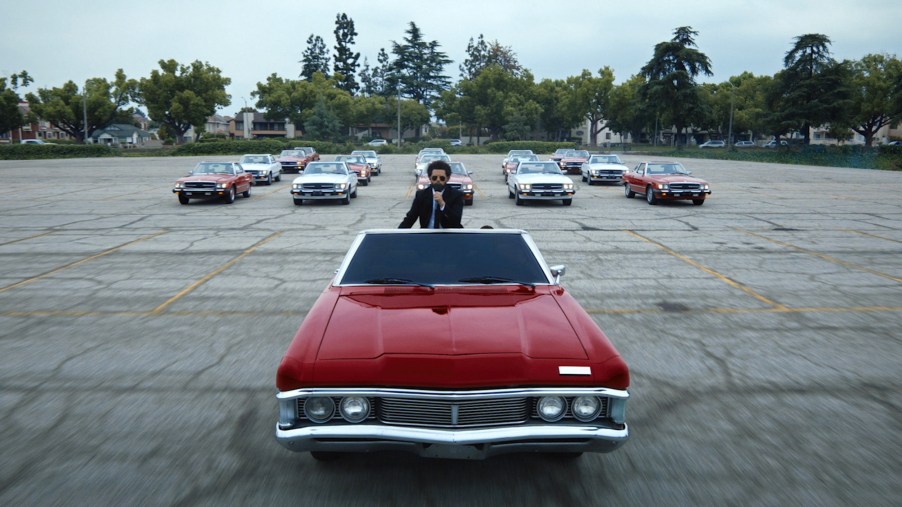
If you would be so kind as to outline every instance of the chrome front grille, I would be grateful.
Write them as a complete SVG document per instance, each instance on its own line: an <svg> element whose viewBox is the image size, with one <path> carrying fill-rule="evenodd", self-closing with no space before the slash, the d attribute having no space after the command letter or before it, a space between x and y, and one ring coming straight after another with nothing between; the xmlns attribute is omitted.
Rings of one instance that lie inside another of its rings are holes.
<svg viewBox="0 0 902 507"><path fill-rule="evenodd" d="M534 191L559 190L558 191L563 189L563 184L532 184L530 188Z"/></svg>
<svg viewBox="0 0 902 507"><path fill-rule="evenodd" d="M462 184L458 183L449 183L448 186L452 188L457 190L461 190L462 188Z"/></svg>
<svg viewBox="0 0 902 507"><path fill-rule="evenodd" d="M334 188L334 184L330 183L303 183L301 187L305 190L331 190Z"/></svg>
<svg viewBox="0 0 902 507"><path fill-rule="evenodd" d="M517 424L528 420L529 408L528 398L487 399L460 401L425 399L381 398L377 412L379 421L387 424L452 428Z"/></svg>
<svg viewBox="0 0 902 507"><path fill-rule="evenodd" d="M215 189L215 182L195 182L189 181L184 183L184 188L197 189Z"/></svg>
<svg viewBox="0 0 902 507"><path fill-rule="evenodd" d="M702 187L699 183L685 182L679 182L675 183L668 184L671 190L698 190Z"/></svg>

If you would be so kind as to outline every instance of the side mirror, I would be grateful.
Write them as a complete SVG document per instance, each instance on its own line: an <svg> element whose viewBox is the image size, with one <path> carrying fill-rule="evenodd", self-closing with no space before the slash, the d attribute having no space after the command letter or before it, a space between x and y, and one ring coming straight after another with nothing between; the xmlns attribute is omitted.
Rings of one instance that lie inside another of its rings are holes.
<svg viewBox="0 0 902 507"><path fill-rule="evenodd" d="M565 265L556 265L549 268L551 272L554 277L554 284L560 284L560 278L565 274L566 270Z"/></svg>

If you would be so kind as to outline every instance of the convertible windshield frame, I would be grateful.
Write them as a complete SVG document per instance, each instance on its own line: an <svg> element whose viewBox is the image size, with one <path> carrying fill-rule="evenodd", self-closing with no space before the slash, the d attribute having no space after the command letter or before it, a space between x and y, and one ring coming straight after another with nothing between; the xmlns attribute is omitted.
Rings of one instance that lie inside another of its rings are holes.
<svg viewBox="0 0 902 507"><path fill-rule="evenodd" d="M376 286L393 285L384 283L374 284L367 281L396 279L406 281L397 285L462 286L511 285L558 285L555 278L530 235L525 231L513 229L464 229L442 230L416 229L365 230L358 234L332 281L334 286ZM498 279L497 283L486 284L486 279Z"/></svg>

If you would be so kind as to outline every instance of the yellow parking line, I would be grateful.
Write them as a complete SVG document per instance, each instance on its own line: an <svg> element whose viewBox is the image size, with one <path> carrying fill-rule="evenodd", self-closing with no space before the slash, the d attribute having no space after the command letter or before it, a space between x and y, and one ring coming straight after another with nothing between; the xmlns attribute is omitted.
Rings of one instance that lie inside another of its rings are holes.
<svg viewBox="0 0 902 507"><path fill-rule="evenodd" d="M752 236L757 237L781 246L795 250L850 269L863 271L901 283L902 283L902 278L897 277L871 269L865 266L858 264L849 262L824 254L765 236L754 232L738 228L739 231Z"/></svg>
<svg viewBox="0 0 902 507"><path fill-rule="evenodd" d="M858 234L865 236L883 240L898 243L902 243L902 241L897 240L874 234L862 231L850 229L843 229L843 231L850 232Z"/></svg>
<svg viewBox="0 0 902 507"><path fill-rule="evenodd" d="M53 234L57 231L49 231L42 233L31 236L18 239L9 241L8 242L0 243L0 246L12 244L25 241L36 238L52 234Z"/></svg>
<svg viewBox="0 0 902 507"><path fill-rule="evenodd" d="M47 277L66 269L80 265L90 261L118 251L127 246L159 236L166 233L168 231L159 231L159 232L139 238L82 259L68 263L41 274L5 287L0 288L0 293L16 288Z"/></svg>
<svg viewBox="0 0 902 507"><path fill-rule="evenodd" d="M213 271L188 286L151 311L151 314L159 314L172 304L205 283L224 271L261 246L281 235L281 231L274 233L259 241L241 253Z"/></svg>
<svg viewBox="0 0 902 507"><path fill-rule="evenodd" d="M770 299L756 292L750 288L723 275L697 262L686 256L679 253L656 241L630 230L625 231L633 236L643 240L656 246L675 257L713 276L727 284L742 291L760 301L772 306L776 310L786 309L785 306Z"/></svg>

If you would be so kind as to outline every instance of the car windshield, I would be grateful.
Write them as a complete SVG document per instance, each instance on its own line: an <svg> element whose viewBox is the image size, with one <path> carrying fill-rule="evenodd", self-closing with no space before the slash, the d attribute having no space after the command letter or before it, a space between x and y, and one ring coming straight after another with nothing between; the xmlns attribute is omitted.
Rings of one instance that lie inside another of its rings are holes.
<svg viewBox="0 0 902 507"><path fill-rule="evenodd" d="M573 150L572 152L568 153L567 157L580 158L584 158L588 159L589 155L588 151L582 150Z"/></svg>
<svg viewBox="0 0 902 507"><path fill-rule="evenodd" d="M240 163L245 164L262 164L268 162L267 157L261 156L249 155L241 156Z"/></svg>
<svg viewBox="0 0 902 507"><path fill-rule="evenodd" d="M647 169L647 174L688 174L686 170L678 163L657 163L655 164L648 164Z"/></svg>
<svg viewBox="0 0 902 507"><path fill-rule="evenodd" d="M518 165L517 174L562 174L558 165L552 162L523 162Z"/></svg>
<svg viewBox="0 0 902 507"><path fill-rule="evenodd" d="M366 234L350 260L339 283L343 284L429 284L481 284L506 283L539 284L548 282L542 267L522 235L511 233L456 233L375 234Z"/></svg>
<svg viewBox="0 0 902 507"><path fill-rule="evenodd" d="M296 150L285 150L281 151L280 155L284 157L296 157L300 156L300 153Z"/></svg>
<svg viewBox="0 0 902 507"><path fill-rule="evenodd" d="M557 155L563 155L570 151L571 151L571 149L561 148L556 150L555 150L554 154Z"/></svg>
<svg viewBox="0 0 902 507"><path fill-rule="evenodd" d="M223 163L201 163L196 166L192 172L192 174L231 174L232 172L231 165Z"/></svg>
<svg viewBox="0 0 902 507"><path fill-rule="evenodd" d="M343 164L325 163L312 163L307 166L304 171L304 175L315 174L348 174Z"/></svg>
<svg viewBox="0 0 902 507"><path fill-rule="evenodd" d="M344 161L349 163L364 164L366 160L362 157L358 156L337 156L335 160L338 161Z"/></svg>
<svg viewBox="0 0 902 507"><path fill-rule="evenodd" d="M464 166L463 163L457 162L452 162L448 164L450 165L452 174L469 175Z"/></svg>
<svg viewBox="0 0 902 507"><path fill-rule="evenodd" d="M353 154L351 155L357 155L369 158L375 158L378 156L377 155L375 151L355 151L351 153Z"/></svg>
<svg viewBox="0 0 902 507"><path fill-rule="evenodd" d="M588 162L593 163L619 164L622 163L617 155L593 155Z"/></svg>

